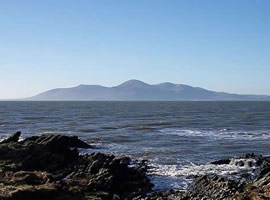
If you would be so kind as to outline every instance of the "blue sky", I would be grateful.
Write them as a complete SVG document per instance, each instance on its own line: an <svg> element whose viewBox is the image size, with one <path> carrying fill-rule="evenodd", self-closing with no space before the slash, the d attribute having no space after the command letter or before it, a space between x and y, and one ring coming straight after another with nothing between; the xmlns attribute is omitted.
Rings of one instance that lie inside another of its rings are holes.
<svg viewBox="0 0 270 200"><path fill-rule="evenodd" d="M30 96L52 88L75 86L81 84L99 84L107 86L113 86L129 79L139 79L148 83L171 82L203 87L212 90L246 94L270 94L270 0L119 0L46 0L42 1L32 0L0 0L0 98L13 98Z"/></svg>

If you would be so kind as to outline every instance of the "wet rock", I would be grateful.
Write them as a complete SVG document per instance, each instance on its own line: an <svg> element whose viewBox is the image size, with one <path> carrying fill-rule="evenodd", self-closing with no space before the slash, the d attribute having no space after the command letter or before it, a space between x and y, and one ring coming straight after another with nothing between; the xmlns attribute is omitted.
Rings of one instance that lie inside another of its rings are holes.
<svg viewBox="0 0 270 200"><path fill-rule="evenodd" d="M263 178L266 174L270 172L270 162L268 161L263 161L260 167L260 168L257 179L259 179Z"/></svg>
<svg viewBox="0 0 270 200"><path fill-rule="evenodd" d="M210 162L210 164L218 165L229 164L231 160L229 159L221 159L221 160Z"/></svg>
<svg viewBox="0 0 270 200"><path fill-rule="evenodd" d="M18 142L19 138L21 134L21 133L22 132L18 131L14 133L9 137L1 142L0 143L1 144L13 142Z"/></svg>
<svg viewBox="0 0 270 200"><path fill-rule="evenodd" d="M147 199L152 200L167 200L171 199L186 200L203 200L201 199L210 200L261 200L270 199L270 171L269 167L270 161L269 157L254 155L256 154L248 154L238 157L225 159L212 162L210 164L223 165L227 164L242 167L244 166L249 167L254 167L258 170L255 171L255 178L253 179L247 178L243 176L249 176L249 174L243 174L240 179L230 179L213 174L213 175L196 176L191 186L188 191L184 192L176 191L170 191L159 193L153 193L147 197L138 197L138 199L145 200Z"/></svg>

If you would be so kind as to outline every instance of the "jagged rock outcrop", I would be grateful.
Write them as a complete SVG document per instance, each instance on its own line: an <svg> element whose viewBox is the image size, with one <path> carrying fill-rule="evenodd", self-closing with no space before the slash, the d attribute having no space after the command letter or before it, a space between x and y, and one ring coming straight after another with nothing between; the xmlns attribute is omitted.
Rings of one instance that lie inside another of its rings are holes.
<svg viewBox="0 0 270 200"><path fill-rule="evenodd" d="M11 135L11 136L4 140L0 142L0 144L13 142L17 142L18 141L21 134L21 132L19 131L16 132Z"/></svg>
<svg viewBox="0 0 270 200"><path fill-rule="evenodd" d="M128 199L151 191L152 185L146 174L146 167L142 164L138 163L138 167L130 167L131 160L126 157L122 158L118 158L112 155L107 155L99 153L95 153L83 155L79 155L77 148L90 148L91 146L75 137L71 137L60 135L45 134L40 136L33 136L24 140L20 141L13 135L0 144L0 200L48 199L52 200L57 199L72 199L76 200L83 199L110 199L115 198Z"/></svg>

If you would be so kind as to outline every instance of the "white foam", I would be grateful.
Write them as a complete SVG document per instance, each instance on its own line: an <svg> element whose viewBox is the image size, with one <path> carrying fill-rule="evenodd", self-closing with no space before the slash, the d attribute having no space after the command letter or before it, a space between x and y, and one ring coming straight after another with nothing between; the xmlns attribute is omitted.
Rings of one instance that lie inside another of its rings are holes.
<svg viewBox="0 0 270 200"><path fill-rule="evenodd" d="M243 131L239 130L235 131L225 129L225 128L218 130L207 130L187 129L183 129L168 128L160 130L161 135L162 134L167 134L179 136L190 137L207 137L210 139L241 139L245 140L264 139L269 139L270 137L270 131L262 131L264 130L258 131Z"/></svg>
<svg viewBox="0 0 270 200"><path fill-rule="evenodd" d="M240 180L241 179L248 180L253 179L257 172L258 168L254 159L232 159L230 163L221 165L207 164L197 165L193 163L188 163L190 164L182 166L174 165L158 165L152 164L148 174L152 176L152 180L155 185L155 190L165 189L169 189L186 190L189 186L192 181L194 176L201 175L207 175L216 174L222 177L235 180L236 179Z"/></svg>

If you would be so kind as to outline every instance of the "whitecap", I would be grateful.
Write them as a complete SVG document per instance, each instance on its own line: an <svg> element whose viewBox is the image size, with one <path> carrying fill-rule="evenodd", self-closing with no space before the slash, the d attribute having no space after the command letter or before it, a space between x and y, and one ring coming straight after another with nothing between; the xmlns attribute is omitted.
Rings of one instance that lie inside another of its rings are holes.
<svg viewBox="0 0 270 200"><path fill-rule="evenodd" d="M172 135L186 137L206 137L211 140L222 139L229 139L236 140L241 139L245 140L264 139L269 139L270 137L270 131L264 130L251 131L233 130L224 129L216 130L208 130L188 129L169 128L165 128L160 130L159 133L162 134Z"/></svg>
<svg viewBox="0 0 270 200"><path fill-rule="evenodd" d="M215 174L222 177L233 180L241 180L239 179L248 180L252 180L258 172L258 167L254 159L239 159L235 158L230 160L232 161L228 164L217 165L208 163L209 164L202 164L198 165L191 162L188 164L182 166L178 165L166 165L154 164L150 165L149 174L152 178L152 180L155 185L154 190L159 190L164 188L169 189L186 190L190 185L194 177L200 175L208 175Z"/></svg>

